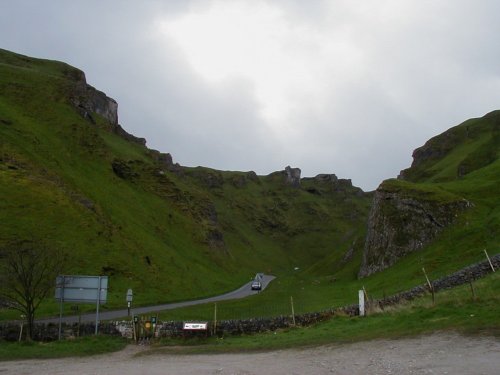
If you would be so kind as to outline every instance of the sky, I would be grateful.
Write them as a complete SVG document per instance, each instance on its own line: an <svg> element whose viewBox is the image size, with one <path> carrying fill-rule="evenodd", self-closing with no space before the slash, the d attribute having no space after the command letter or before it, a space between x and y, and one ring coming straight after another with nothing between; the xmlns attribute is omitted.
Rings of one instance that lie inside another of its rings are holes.
<svg viewBox="0 0 500 375"><path fill-rule="evenodd" d="M0 48L35 57L64 61L84 71L89 83L119 102L119 122L130 133L147 139L147 147L172 154L174 161L186 166L204 166L222 170L253 171L262 176L289 166L301 168L303 178L325 173L348 179L365 191L374 190L384 179L397 177L400 170L411 166L411 152L432 137L469 118L481 116L500 107L500 21L500 0L173 0L169 1L27 0L0 0Z"/></svg>

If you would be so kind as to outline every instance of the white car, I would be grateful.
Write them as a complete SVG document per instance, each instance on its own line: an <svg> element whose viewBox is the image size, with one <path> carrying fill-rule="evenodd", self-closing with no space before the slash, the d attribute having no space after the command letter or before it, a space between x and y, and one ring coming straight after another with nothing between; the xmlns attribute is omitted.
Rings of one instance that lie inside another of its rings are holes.
<svg viewBox="0 0 500 375"><path fill-rule="evenodd" d="M262 289L262 285L261 282L257 281L253 281L251 285L251 290L256 290L260 291Z"/></svg>

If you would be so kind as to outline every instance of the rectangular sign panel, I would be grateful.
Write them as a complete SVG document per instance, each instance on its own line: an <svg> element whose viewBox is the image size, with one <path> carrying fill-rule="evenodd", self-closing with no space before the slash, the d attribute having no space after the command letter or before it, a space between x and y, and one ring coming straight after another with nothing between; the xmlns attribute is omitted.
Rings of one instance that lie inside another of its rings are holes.
<svg viewBox="0 0 500 375"><path fill-rule="evenodd" d="M108 280L108 276L91 276L65 275L56 277L56 283L55 296L56 300L66 302L97 303L98 299L100 304L106 303L107 299Z"/></svg>
<svg viewBox="0 0 500 375"><path fill-rule="evenodd" d="M186 330L207 330L207 322L187 322L183 323L183 329Z"/></svg>
<svg viewBox="0 0 500 375"><path fill-rule="evenodd" d="M61 288L64 286L66 288L74 288L95 289L99 288L99 282L102 289L108 289L108 276L95 276L65 275L61 275L56 277L56 287Z"/></svg>

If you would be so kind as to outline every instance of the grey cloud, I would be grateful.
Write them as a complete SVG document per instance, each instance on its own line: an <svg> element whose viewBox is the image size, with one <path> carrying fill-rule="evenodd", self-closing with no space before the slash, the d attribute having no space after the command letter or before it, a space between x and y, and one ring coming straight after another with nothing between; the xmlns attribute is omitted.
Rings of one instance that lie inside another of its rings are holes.
<svg viewBox="0 0 500 375"><path fill-rule="evenodd" d="M131 1L19 1L4 2L0 18L0 46L23 54L65 61L86 71L88 82L118 100L120 123L129 131L148 140L148 146L173 154L174 159L185 165L203 165L219 169L254 170L260 174L266 174L290 164L301 168L304 175L311 176L320 173L334 173L343 178L352 178L354 183L367 190L374 189L382 179L395 176L411 162L411 152L429 138L470 117L480 116L499 107L500 83L500 49L498 45L500 4L496 1L390 1L370 2L281 0L267 3L280 8L290 24L323 35L343 36L359 50L361 66L357 67L347 65L336 71L325 66L325 74L317 84L326 87L320 105L299 104L291 110L286 128L277 133L263 116L251 82L235 77L222 84L209 84L192 70L181 49L169 38L160 39L151 32L153 24L160 16L168 20L191 11L201 12L212 3L207 1L147 1L139 3ZM314 55L318 46L313 44L307 52Z"/></svg>

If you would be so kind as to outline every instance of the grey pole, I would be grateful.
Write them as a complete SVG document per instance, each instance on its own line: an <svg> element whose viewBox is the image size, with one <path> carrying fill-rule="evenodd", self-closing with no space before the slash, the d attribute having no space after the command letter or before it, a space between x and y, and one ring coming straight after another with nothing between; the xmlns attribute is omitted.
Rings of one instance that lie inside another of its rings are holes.
<svg viewBox="0 0 500 375"><path fill-rule="evenodd" d="M64 291L65 281L65 277L63 274L62 279L62 287L60 297L60 306L59 321L58 336L58 340L61 340L62 330L62 323L63 305Z"/></svg>
<svg viewBox="0 0 500 375"><path fill-rule="evenodd" d="M95 331L95 335L99 334L98 333L99 315L100 294L101 292L101 276L99 276L97 295L96 310L96 318Z"/></svg>

